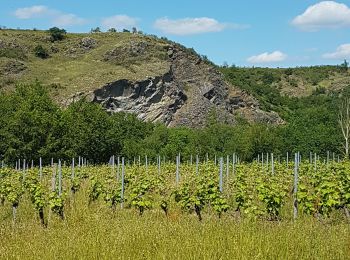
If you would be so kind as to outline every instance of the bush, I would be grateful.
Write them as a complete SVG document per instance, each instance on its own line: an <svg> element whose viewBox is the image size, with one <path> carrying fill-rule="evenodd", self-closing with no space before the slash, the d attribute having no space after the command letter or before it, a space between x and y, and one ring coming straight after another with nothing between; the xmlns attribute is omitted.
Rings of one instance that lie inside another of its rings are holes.
<svg viewBox="0 0 350 260"><path fill-rule="evenodd" d="M108 32L113 33L117 32L118 31L114 28L110 28L109 30L108 28Z"/></svg>
<svg viewBox="0 0 350 260"><path fill-rule="evenodd" d="M51 40L52 42L57 41L63 40L65 36L66 32L66 30L58 28L59 27L53 27L49 29L50 37L51 35Z"/></svg>
<svg viewBox="0 0 350 260"><path fill-rule="evenodd" d="M37 45L34 49L35 56L40 58L45 59L49 57L48 51L43 47L41 45Z"/></svg>
<svg viewBox="0 0 350 260"><path fill-rule="evenodd" d="M100 27L95 27L97 28L92 28L91 31L91 33L100 33L101 31Z"/></svg>

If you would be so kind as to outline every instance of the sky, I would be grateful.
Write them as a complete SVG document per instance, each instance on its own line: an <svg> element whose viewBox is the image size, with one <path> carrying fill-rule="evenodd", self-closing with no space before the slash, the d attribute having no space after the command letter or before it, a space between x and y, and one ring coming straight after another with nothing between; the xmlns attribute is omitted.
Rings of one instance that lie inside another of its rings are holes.
<svg viewBox="0 0 350 260"><path fill-rule="evenodd" d="M55 26L65 29L69 32L88 32L93 28L99 27L104 31L112 27L118 30L136 28L147 34L153 34L167 38L193 48L199 53L206 56L215 63L219 65L223 64L252 67L289 67L334 64L340 64L346 59L350 60L350 0L334 1L294 0L247 0L243 1L229 0L178 0L174 1L158 0L137 1L133 0L103 0L99 1L75 0L46 1L42 0L0 0L0 25L9 28L36 29L46 29Z"/></svg>

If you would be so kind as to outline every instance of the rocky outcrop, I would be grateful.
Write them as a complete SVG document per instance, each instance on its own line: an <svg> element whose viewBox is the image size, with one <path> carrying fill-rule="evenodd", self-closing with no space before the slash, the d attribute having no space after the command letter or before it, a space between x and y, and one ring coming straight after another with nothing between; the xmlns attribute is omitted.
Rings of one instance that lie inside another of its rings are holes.
<svg viewBox="0 0 350 260"><path fill-rule="evenodd" d="M222 75L214 66L191 51L175 44L168 44L165 49L170 65L168 71L163 75L148 78L141 81L132 81L124 79L109 83L89 93L90 100L102 104L110 113L121 112L135 113L141 120L164 123L168 126L180 126L197 127L204 126L211 111L215 110L215 113L220 121L235 124L237 115L254 122L266 122L274 124L283 122L276 113L270 113L260 110L258 101L242 91L227 84ZM105 53L103 60L109 62L119 57L126 52L132 52L135 57L146 54L150 43L140 43L113 49Z"/></svg>
<svg viewBox="0 0 350 260"><path fill-rule="evenodd" d="M94 49L96 46L97 45L97 41L94 39L90 37L85 37L80 40L79 45L82 49L87 50Z"/></svg>
<svg viewBox="0 0 350 260"><path fill-rule="evenodd" d="M121 80L110 83L93 92L93 102L101 103L109 112L125 112L136 113L140 119L153 122L162 122L168 125L170 125L175 114L185 103L187 101L187 97L180 86L177 85L173 78L172 71L170 71L162 76L147 79L143 81L133 82L126 80Z"/></svg>

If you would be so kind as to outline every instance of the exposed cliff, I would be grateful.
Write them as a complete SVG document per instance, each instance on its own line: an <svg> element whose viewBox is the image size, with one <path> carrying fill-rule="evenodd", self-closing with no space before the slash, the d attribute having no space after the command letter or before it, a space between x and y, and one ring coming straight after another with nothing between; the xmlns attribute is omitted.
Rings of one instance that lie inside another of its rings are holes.
<svg viewBox="0 0 350 260"><path fill-rule="evenodd" d="M109 83L89 93L90 99L95 102L101 103L109 112L118 112L122 111L127 112L136 113L140 119L155 122L162 122L169 126L186 126L195 127L204 125L211 110L215 110L217 115L222 122L235 123L235 117L239 115L249 121L274 123L274 124L283 122L276 113L270 113L260 110L258 102L253 98L240 90L228 85L223 78L222 74L212 65L204 60L199 56L177 45L169 44L166 48L170 66L167 72L163 75L152 77L139 81L132 81L124 79Z"/></svg>

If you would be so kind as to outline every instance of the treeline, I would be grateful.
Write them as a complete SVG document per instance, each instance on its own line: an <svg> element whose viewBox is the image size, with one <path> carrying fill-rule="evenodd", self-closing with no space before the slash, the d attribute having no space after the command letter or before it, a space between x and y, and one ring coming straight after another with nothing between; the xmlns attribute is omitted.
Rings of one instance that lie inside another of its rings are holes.
<svg viewBox="0 0 350 260"><path fill-rule="evenodd" d="M309 97L290 101L288 118L288 123L278 126L262 124L250 124L242 120L235 127L218 123L213 115L209 118L207 126L201 129L177 128L168 128L161 124L155 124L139 121L135 115L122 113L109 114L99 105L81 100L72 104L65 109L61 109L50 97L45 87L38 83L28 85L18 85L14 91L7 93L0 93L0 160L12 163L20 158L30 160L38 161L40 157L47 163L53 158L69 160L73 157L82 156L95 163L107 162L111 155L120 155L132 160L135 157L147 155L151 159L159 155L164 156L169 159L174 159L179 152L185 160L196 153L203 158L208 154L212 157L216 155L221 156L237 153L244 160L252 160L262 153L273 152L276 156L284 156L288 152L300 151L306 155L313 151L324 156L328 150L340 154L341 150L342 137L337 124L337 106L336 97L321 95L313 95Z"/></svg>

